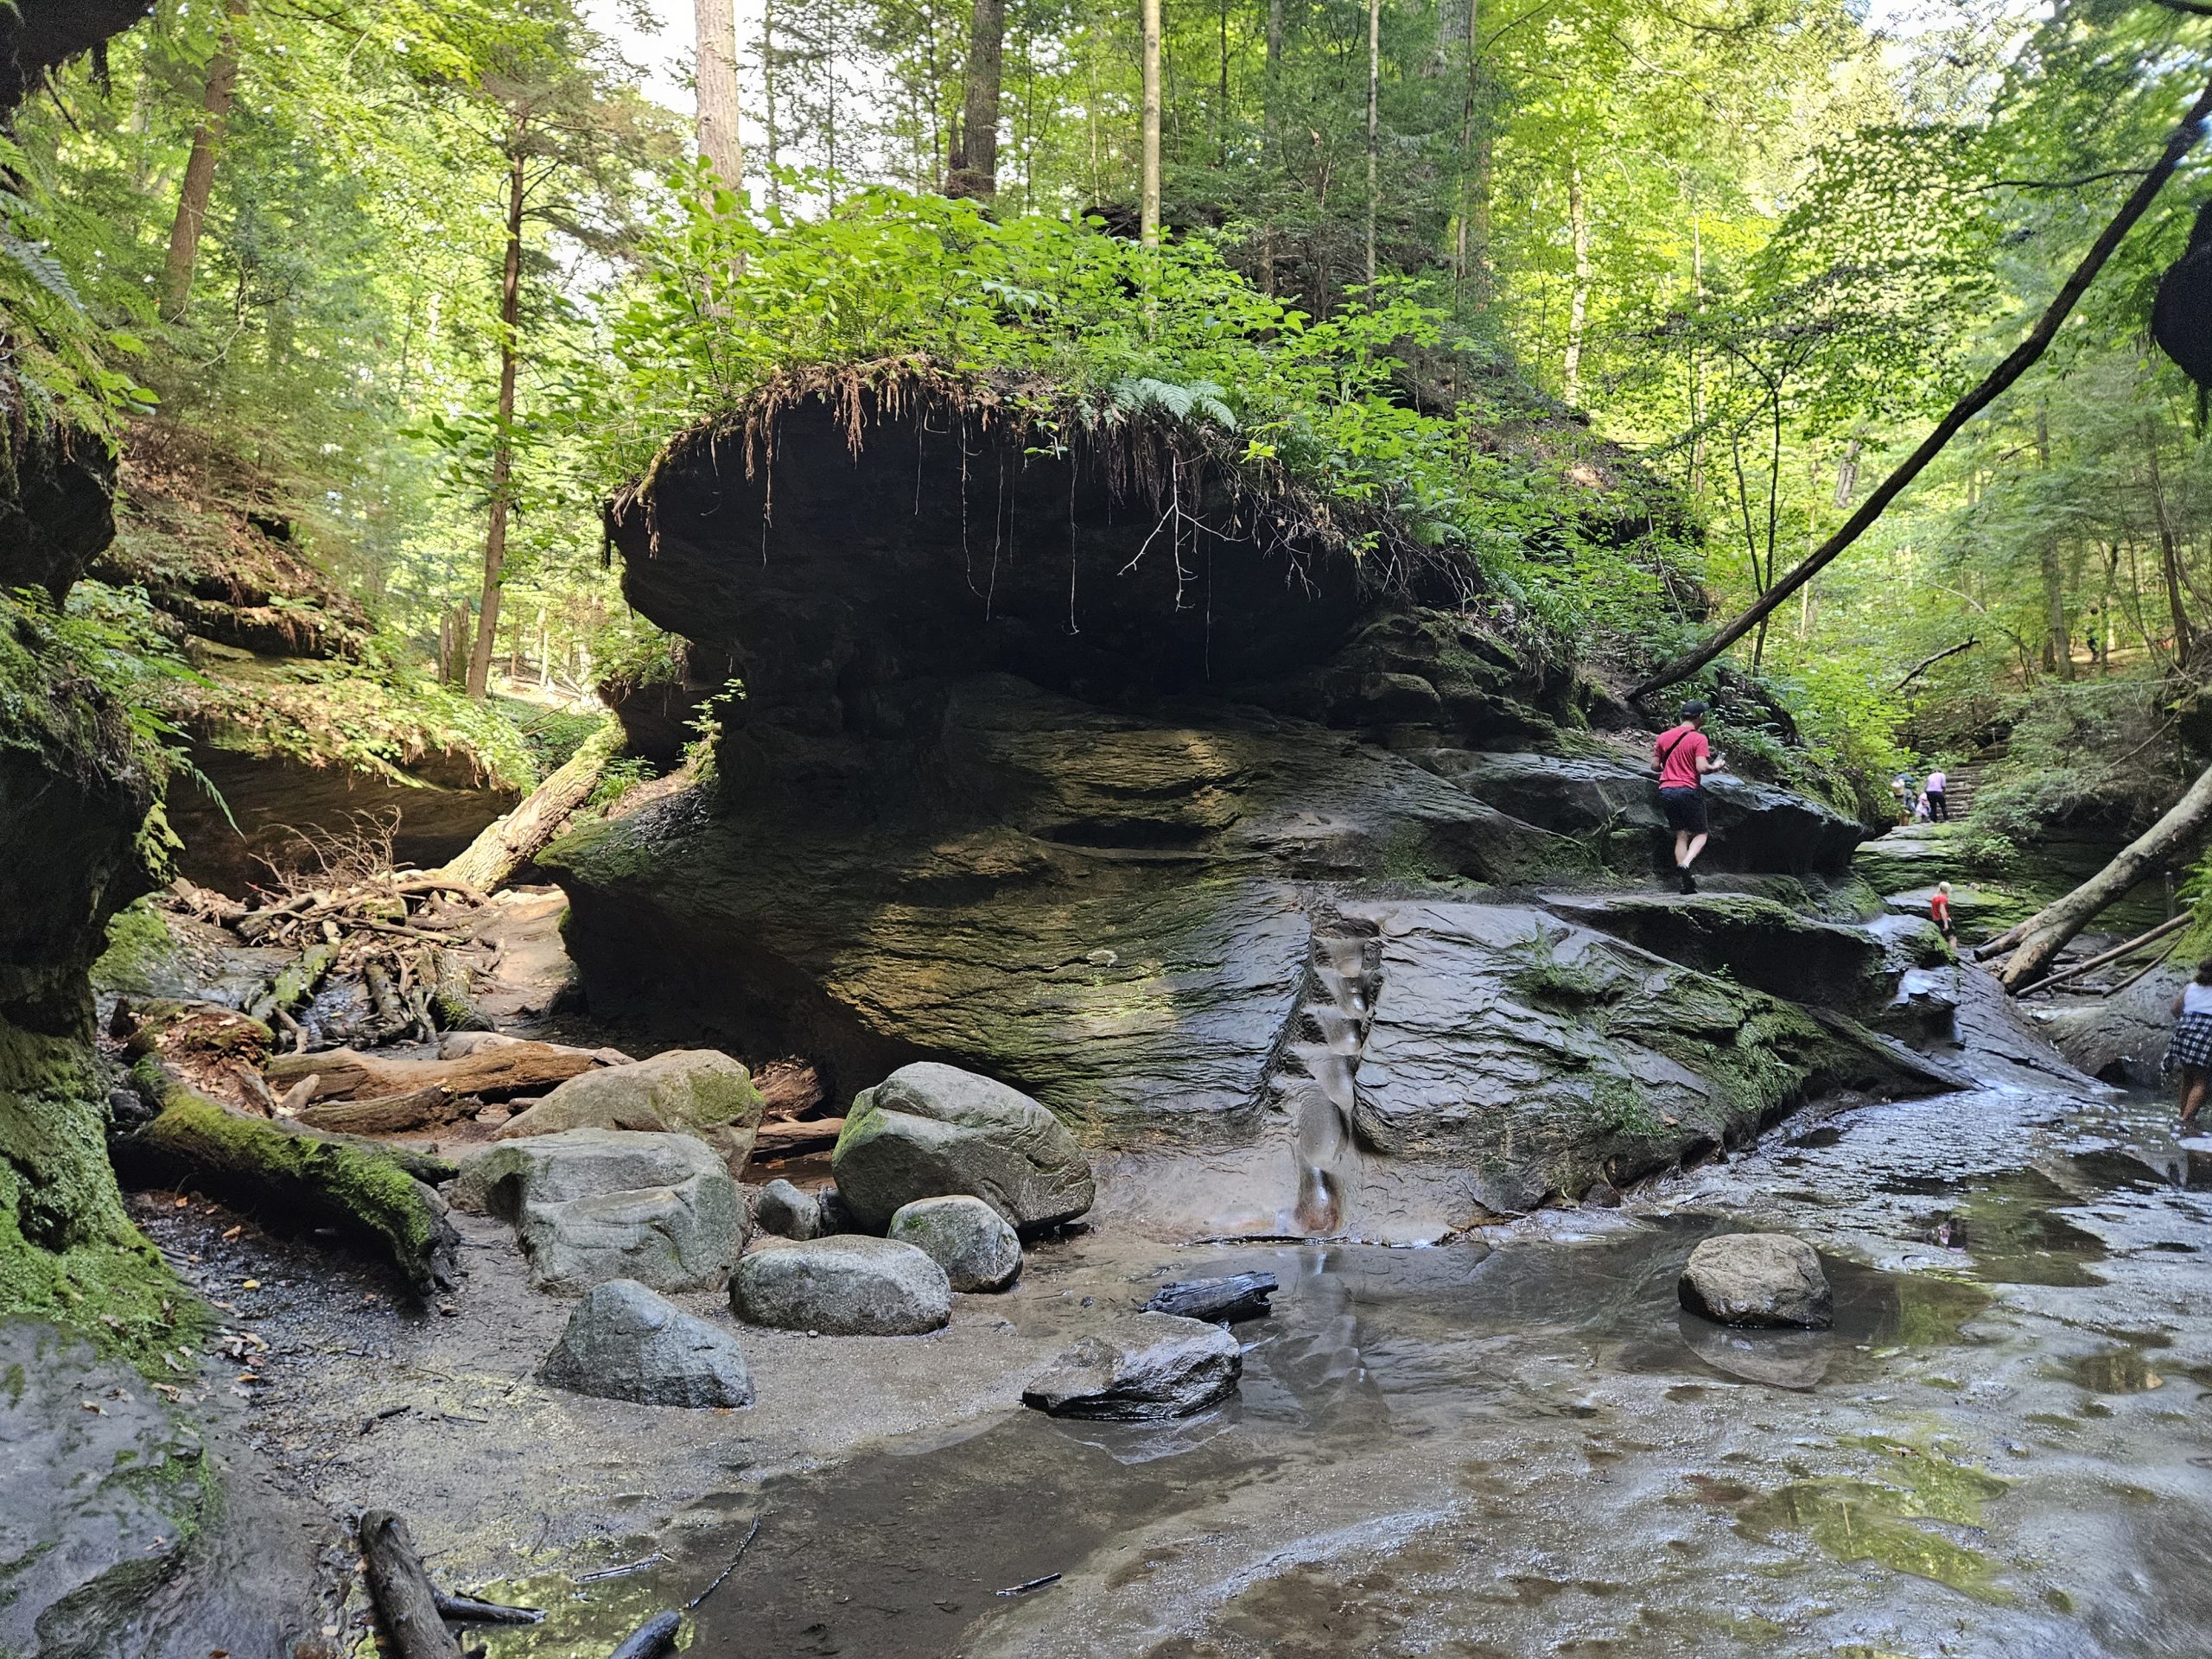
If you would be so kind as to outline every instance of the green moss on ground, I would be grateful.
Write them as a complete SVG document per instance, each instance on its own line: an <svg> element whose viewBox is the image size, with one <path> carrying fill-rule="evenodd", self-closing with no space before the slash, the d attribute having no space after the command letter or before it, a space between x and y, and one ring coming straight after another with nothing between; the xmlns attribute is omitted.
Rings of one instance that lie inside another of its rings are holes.
<svg viewBox="0 0 2212 1659"><path fill-rule="evenodd" d="M0 1020L0 1313L49 1319L87 1336L103 1353L118 1357L157 1379L170 1376L162 1351L194 1339L206 1323L206 1312L128 1218L105 1145L105 1095L96 1058L86 1041L26 1032Z"/></svg>

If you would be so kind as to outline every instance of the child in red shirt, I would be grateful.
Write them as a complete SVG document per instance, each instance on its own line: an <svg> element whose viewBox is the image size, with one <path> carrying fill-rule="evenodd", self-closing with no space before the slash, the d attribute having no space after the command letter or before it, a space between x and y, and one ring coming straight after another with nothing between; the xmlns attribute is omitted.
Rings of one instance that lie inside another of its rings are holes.
<svg viewBox="0 0 2212 1659"><path fill-rule="evenodd" d="M1949 882L1940 882L1929 901L1930 916L1948 943L1954 940Z"/></svg>

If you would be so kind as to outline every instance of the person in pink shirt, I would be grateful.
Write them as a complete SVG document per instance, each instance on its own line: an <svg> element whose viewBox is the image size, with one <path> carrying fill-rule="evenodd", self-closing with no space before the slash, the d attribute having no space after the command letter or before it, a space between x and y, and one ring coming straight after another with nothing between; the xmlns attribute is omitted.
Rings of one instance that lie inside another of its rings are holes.
<svg viewBox="0 0 2212 1659"><path fill-rule="evenodd" d="M1935 822L1949 822L1947 798L1947 774L1939 767L1929 772L1924 784L1924 798L1929 809L1929 817Z"/></svg>
<svg viewBox="0 0 2212 1659"><path fill-rule="evenodd" d="M1725 758L1713 754L1701 728L1709 705L1694 699L1682 706L1681 722L1656 739L1655 753L1660 766L1660 793L1668 823L1675 832L1675 864L1683 893L1699 891L1690 868L1708 842L1709 820L1701 781L1704 774L1725 769Z"/></svg>

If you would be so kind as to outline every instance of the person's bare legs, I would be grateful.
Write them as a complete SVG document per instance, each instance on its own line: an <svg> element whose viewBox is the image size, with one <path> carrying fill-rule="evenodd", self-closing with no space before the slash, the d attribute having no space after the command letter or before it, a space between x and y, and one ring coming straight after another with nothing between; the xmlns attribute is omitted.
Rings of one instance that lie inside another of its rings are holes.
<svg viewBox="0 0 2212 1659"><path fill-rule="evenodd" d="M2192 1066L2183 1066L2181 1103L2181 1123L2184 1128L2193 1128L2207 1090L2208 1077L2204 1070Z"/></svg>
<svg viewBox="0 0 2212 1659"><path fill-rule="evenodd" d="M1688 870L1707 845L1708 835L1702 832L1691 836L1678 832L1676 839L1676 863L1681 869Z"/></svg>

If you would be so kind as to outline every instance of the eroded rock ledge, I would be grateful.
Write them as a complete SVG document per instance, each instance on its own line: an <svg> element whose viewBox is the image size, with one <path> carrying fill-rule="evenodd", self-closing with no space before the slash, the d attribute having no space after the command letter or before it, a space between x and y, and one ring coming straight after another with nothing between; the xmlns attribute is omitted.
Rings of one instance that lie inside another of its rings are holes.
<svg viewBox="0 0 2212 1659"><path fill-rule="evenodd" d="M1774 901L1841 883L1858 829L1827 808L1776 789L1745 785L1722 803L1724 862L1765 907L1725 892L1689 964L1653 954L1654 924L1607 907L1667 844L1647 776L1579 731L1603 706L1567 666L1541 660L1497 632L1479 600L1373 587L1349 556L1287 541L1223 481L1185 499L1211 528L1163 529L1160 499L1102 454L1036 454L949 406L908 407L851 434L826 404L800 403L755 449L703 435L673 447L612 524L631 602L654 621L731 660L745 679L706 778L572 837L547 856L573 902L568 935L595 1010L620 1018L704 1023L748 1052L798 1052L823 1065L845 1098L912 1059L938 1059L998 1077L1041 1100L1118 1155L1103 1206L1164 1230L1418 1236L1741 1141L1810 1089L1846 1084L1891 1091L1944 1087L1942 1070L1854 1023L1883 950L1834 939L1854 978L1819 1015L1760 991L1750 956L1815 927Z"/></svg>

